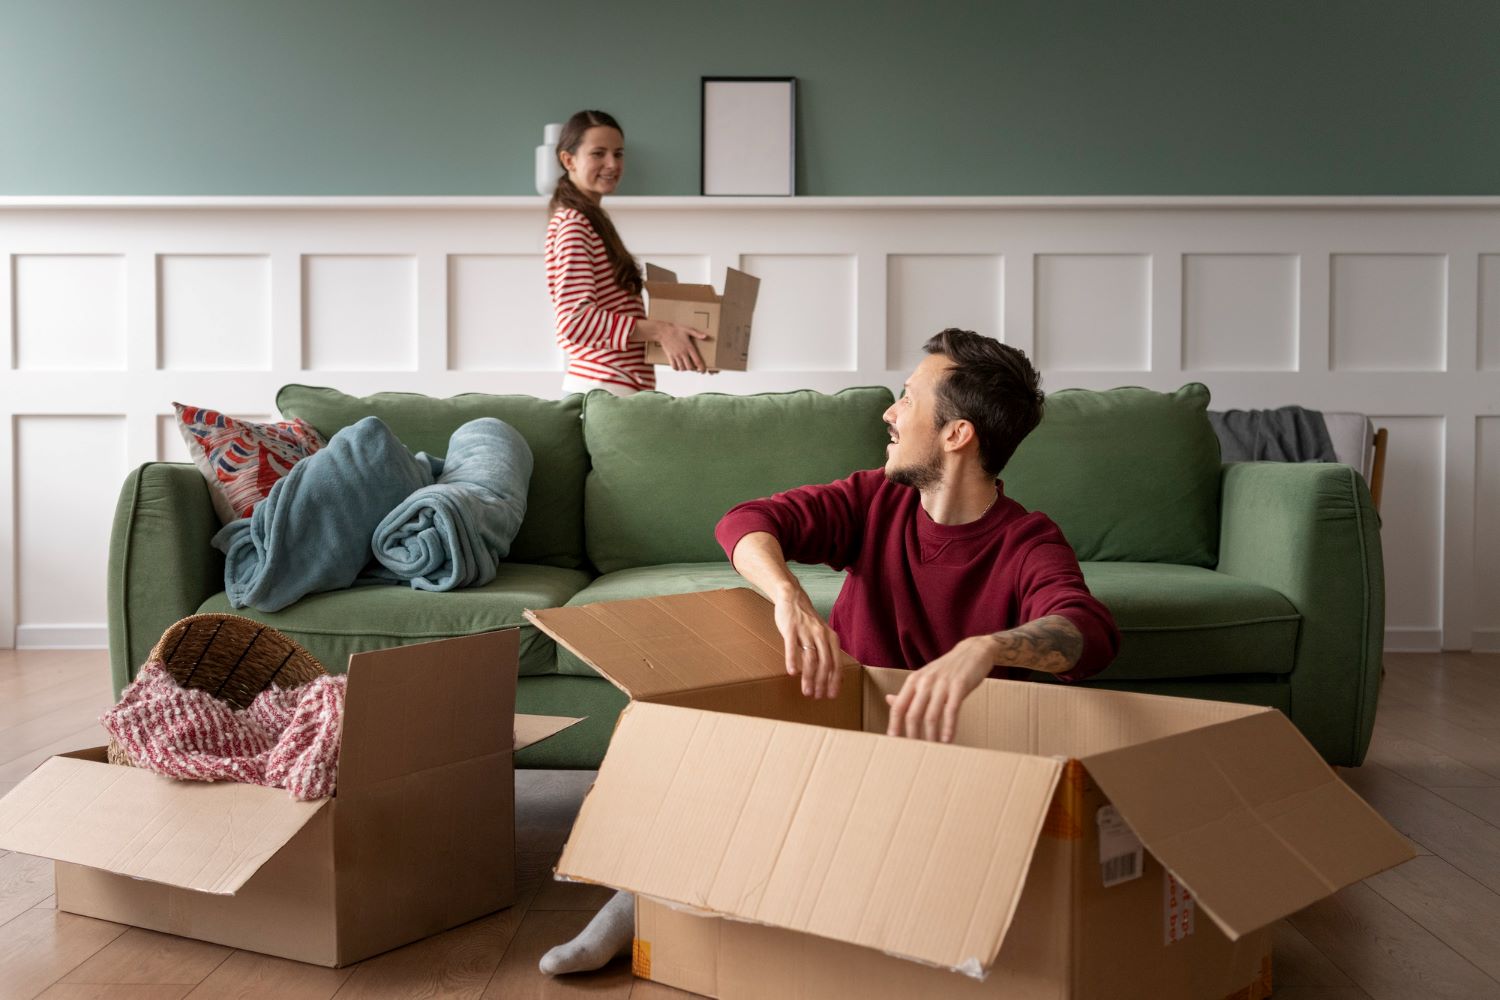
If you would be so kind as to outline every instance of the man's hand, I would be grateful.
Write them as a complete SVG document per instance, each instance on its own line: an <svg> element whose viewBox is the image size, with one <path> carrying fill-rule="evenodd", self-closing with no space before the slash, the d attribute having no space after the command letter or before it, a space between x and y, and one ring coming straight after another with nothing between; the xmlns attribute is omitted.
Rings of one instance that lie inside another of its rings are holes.
<svg viewBox="0 0 1500 1000"><path fill-rule="evenodd" d="M891 709L887 734L947 743L954 739L958 712L963 700L990 674L995 658L995 644L992 636L980 636L961 640L951 651L910 674L898 694L885 696Z"/></svg>
<svg viewBox="0 0 1500 1000"><path fill-rule="evenodd" d="M787 673L801 676L802 695L815 698L837 698L840 686L840 647L838 637L814 610L810 600L800 589L796 594L775 602L775 622L784 640Z"/></svg>
<svg viewBox="0 0 1500 1000"><path fill-rule="evenodd" d="M951 742L956 730L957 713L963 701L996 666L1011 666L1055 674L1065 673L1077 663L1082 653L1083 637L1068 618L1052 614L1010 630L961 640L951 651L910 674L898 695L886 695L891 712L887 735Z"/></svg>
<svg viewBox="0 0 1500 1000"><path fill-rule="evenodd" d="M805 696L834 698L839 694L841 652L838 637L817 613L801 584L788 568L779 541L768 531L746 533L735 546L732 556L734 568L773 602L777 627L783 638L787 674L802 677L802 692Z"/></svg>

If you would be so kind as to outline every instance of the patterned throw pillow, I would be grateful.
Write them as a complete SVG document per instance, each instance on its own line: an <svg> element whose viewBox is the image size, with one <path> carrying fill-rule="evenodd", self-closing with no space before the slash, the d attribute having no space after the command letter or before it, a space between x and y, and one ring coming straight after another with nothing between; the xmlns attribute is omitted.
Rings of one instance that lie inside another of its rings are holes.
<svg viewBox="0 0 1500 1000"><path fill-rule="evenodd" d="M269 494L274 484L287 474L296 462L319 450L326 442L311 425L300 419L275 423L257 423L233 418L213 410L174 403L179 429L198 468L208 482L215 509L223 523L250 516L255 506Z"/></svg>

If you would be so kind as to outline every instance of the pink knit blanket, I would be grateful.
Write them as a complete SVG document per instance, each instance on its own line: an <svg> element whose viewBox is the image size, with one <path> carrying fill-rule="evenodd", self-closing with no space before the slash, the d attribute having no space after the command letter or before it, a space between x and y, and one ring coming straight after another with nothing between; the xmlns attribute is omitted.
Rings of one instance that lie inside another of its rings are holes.
<svg viewBox="0 0 1500 1000"><path fill-rule="evenodd" d="M294 688L271 687L257 696L248 708L238 711L205 691L180 687L160 662L151 661L125 690L119 703L101 717L102 725L137 766L177 779L208 781L236 781L286 789L300 801L331 796L335 791L346 681L345 676L325 676Z"/></svg>

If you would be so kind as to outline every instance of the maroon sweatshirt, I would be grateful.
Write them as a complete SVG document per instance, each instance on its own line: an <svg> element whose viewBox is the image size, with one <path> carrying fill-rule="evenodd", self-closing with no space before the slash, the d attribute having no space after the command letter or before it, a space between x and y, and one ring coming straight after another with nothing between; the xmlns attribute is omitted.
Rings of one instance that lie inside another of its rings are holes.
<svg viewBox="0 0 1500 1000"><path fill-rule="evenodd" d="M1110 612L1087 590L1075 554L1059 529L1045 514L1029 512L998 489L996 502L977 522L951 526L938 524L921 508L919 491L890 481L879 469L858 472L835 483L802 487L735 506L719 522L715 536L731 559L735 546L746 534L766 530L778 539L788 561L825 564L848 573L829 620L844 649L863 665L917 669L945 654L964 638L1003 631L1049 615L1060 615L1072 622L1083 636L1083 652L1076 666L1060 679L1079 680L1103 670L1118 652L1119 635ZM1025 678L1026 670L997 667L991 677Z"/></svg>

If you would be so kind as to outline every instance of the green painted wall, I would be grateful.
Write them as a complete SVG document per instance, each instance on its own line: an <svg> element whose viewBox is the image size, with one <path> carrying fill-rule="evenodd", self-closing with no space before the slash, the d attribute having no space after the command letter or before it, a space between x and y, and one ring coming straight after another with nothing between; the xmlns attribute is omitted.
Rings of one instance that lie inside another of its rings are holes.
<svg viewBox="0 0 1500 1000"><path fill-rule="evenodd" d="M697 194L700 75L795 75L800 78L799 192L813 195L1500 194L1500 5L1490 0L1208 0L1146 3L1127 0L1031 0L823 3L795 0L741 2L465 2L450 0L0 0L0 195L475 195L532 193L532 156L543 126L587 105L607 108L626 126L630 160L623 194Z"/></svg>

